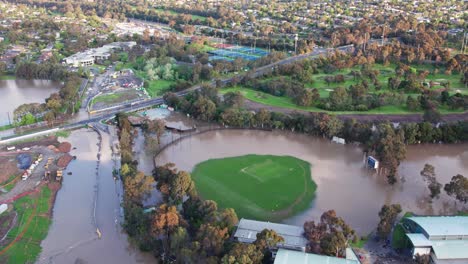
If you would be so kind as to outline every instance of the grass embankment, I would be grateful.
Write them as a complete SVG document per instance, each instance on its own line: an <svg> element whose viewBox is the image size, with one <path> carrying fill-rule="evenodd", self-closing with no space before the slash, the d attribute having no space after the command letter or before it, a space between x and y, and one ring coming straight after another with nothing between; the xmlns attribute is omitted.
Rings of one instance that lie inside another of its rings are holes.
<svg viewBox="0 0 468 264"><path fill-rule="evenodd" d="M19 181L20 177L15 175L11 175L8 180L4 182L0 183L0 189L3 189L8 192L12 190L15 185L16 182Z"/></svg>
<svg viewBox="0 0 468 264"><path fill-rule="evenodd" d="M117 104L120 103L131 100L134 100L138 98L138 94L125 91L127 92L119 92L108 94L104 94L97 96L93 98L91 103L91 107L92 109L94 105L98 103L103 103L109 105Z"/></svg>
<svg viewBox="0 0 468 264"><path fill-rule="evenodd" d="M47 186L43 186L38 193L34 193L16 200L13 204L15 210L17 214L17 225L11 229L7 236L7 242L0 250L0 263L34 263L41 251L40 243L47 235L49 227L51 222L50 217L50 213L52 198L52 190Z"/></svg>
<svg viewBox="0 0 468 264"><path fill-rule="evenodd" d="M12 75L2 75L1 77L0 75L0 80L16 80L16 76Z"/></svg>
<svg viewBox="0 0 468 264"><path fill-rule="evenodd" d="M193 178L202 197L216 201L221 208L234 208L239 217L251 218L262 220L273 220L277 221L288 217L308 207L313 199L317 185L311 180L310 164L302 160L288 156L256 155L247 155L245 156L209 160L198 164L192 172Z"/></svg>
<svg viewBox="0 0 468 264"><path fill-rule="evenodd" d="M407 114L422 113L422 111L412 111L407 108L406 104L396 105L389 105L365 111L327 111L314 106L308 107L303 107L295 104L291 98L283 96L275 96L246 87L238 86L230 88L224 89L220 93L226 93L230 91L238 91L248 100L262 104L275 107L314 112L325 112L335 114ZM358 66L351 68L343 69L328 75L322 71L313 75L313 82L304 84L306 88L317 88L321 98L328 98L331 91L338 87L348 87L362 81L355 79L349 74L353 71L359 71L360 67ZM468 89L461 83L461 74L453 74L449 75L442 73L428 75L425 80L428 82L432 80L436 84L430 89L438 90L443 88L442 83L448 81L450 82L450 89L449 94L454 94L457 92L464 94L468 94ZM371 69L380 71L377 77L382 86L382 90L376 90L373 85L369 85L369 93L378 94L386 92L392 92L387 88L388 82L388 78L394 76L396 65L392 64L385 66L381 64L375 64ZM335 76L339 74L345 75L345 83L332 83L328 84L325 80L325 76ZM439 110L442 114L463 112L463 110L452 110L445 106L440 106ZM431 71L432 67L427 65L411 65L417 70L427 70ZM288 76L272 77L263 79L262 81L272 81L279 78L292 79ZM409 95L417 98L418 94L406 93L405 98ZM370 79L366 80L370 83Z"/></svg>

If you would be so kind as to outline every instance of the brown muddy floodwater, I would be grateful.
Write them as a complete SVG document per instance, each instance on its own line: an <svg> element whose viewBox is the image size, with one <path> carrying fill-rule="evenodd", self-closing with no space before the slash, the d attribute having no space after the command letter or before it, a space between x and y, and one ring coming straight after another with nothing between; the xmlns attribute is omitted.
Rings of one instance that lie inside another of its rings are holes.
<svg viewBox="0 0 468 264"><path fill-rule="evenodd" d="M468 144L446 145L421 145L408 147L407 159L400 166L400 180L395 186L388 185L385 178L363 168L364 155L360 147L352 145L339 145L320 138L295 133L276 131L272 132L245 130L222 130L208 132L187 138L169 147L156 157L156 163L160 165L169 162L175 163L178 169L191 171L196 164L209 159L229 157L250 154L290 155L308 161L311 165L312 178L317 184L316 196L309 209L284 221L288 223L302 226L306 220L318 220L321 214L326 210L333 209L349 223L359 234L364 235L376 228L378 221L378 212L384 203L400 203L405 211L411 211L418 214L451 214L463 208L461 204L456 205L454 201L443 192L440 198L431 203L427 199L429 192L419 173L427 162L435 166L438 181L444 184L450 181L451 177L459 173L467 175L468 169ZM272 199L276 196L272 192Z"/></svg>
<svg viewBox="0 0 468 264"><path fill-rule="evenodd" d="M45 80L0 80L0 94L2 95L0 98L0 125L4 125L8 124L8 112L12 120L13 116L13 111L19 106L26 103L44 103L44 100L53 93L58 91L61 86L60 82L57 82Z"/></svg>
<svg viewBox="0 0 468 264"><path fill-rule="evenodd" d="M71 162L64 174L62 186L57 195L53 211L52 223L48 235L41 245L42 251L37 263L120 263L124 264L131 263L152 263L156 262L150 255L142 253L128 242L126 234L121 229L121 216L120 199L122 191L121 182L113 180L112 171L114 164L119 164L119 159L114 163L112 152L110 148L111 136L106 133L102 133L102 148L100 152L99 170L96 169L98 165L99 141L97 133L90 129L81 129L71 133L67 139L76 149L72 150L70 154L78 157ZM103 236L99 239L96 232L98 227ZM73 175L67 175L70 171Z"/></svg>

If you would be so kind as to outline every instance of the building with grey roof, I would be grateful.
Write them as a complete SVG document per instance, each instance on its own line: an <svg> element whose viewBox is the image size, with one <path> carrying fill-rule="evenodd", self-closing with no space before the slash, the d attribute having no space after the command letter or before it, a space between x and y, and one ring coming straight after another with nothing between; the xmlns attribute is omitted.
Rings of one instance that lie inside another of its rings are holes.
<svg viewBox="0 0 468 264"><path fill-rule="evenodd" d="M274 264L360 264L360 262L352 250L350 249L346 251L347 253L346 258L340 258L309 253L295 251L283 249L279 249L274 260Z"/></svg>
<svg viewBox="0 0 468 264"><path fill-rule="evenodd" d="M411 243L413 256L420 255L429 255L433 263L468 263L468 216L425 216L421 217L408 217L403 219L402 224L404 228L407 232L406 236Z"/></svg>
<svg viewBox="0 0 468 264"><path fill-rule="evenodd" d="M237 229L234 236L239 242L246 243L253 243L256 239L256 235L265 229L270 229L275 231L276 233L284 238L284 242L277 244L278 248L289 249L299 251L305 251L307 243L307 241L303 235L304 232L303 227L290 225L267 222L246 219L242 218L239 222Z"/></svg>

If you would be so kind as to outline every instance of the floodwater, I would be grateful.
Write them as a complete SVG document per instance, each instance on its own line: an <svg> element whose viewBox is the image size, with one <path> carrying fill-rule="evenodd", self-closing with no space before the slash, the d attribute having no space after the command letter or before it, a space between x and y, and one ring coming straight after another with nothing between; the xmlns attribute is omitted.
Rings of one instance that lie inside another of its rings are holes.
<svg viewBox="0 0 468 264"><path fill-rule="evenodd" d="M44 80L0 80L0 92L2 95L0 98L0 125L4 125L9 124L8 112L10 116L12 122L13 120L13 111L19 106L26 103L44 103L46 98L51 94L58 91L61 86L59 82Z"/></svg>
<svg viewBox="0 0 468 264"><path fill-rule="evenodd" d="M305 221L318 219L325 210L333 209L361 235L367 234L377 227L378 219L378 212L383 204L394 203L400 203L405 211L411 211L418 214L450 214L462 209L462 205L456 203L443 192L440 198L431 203L427 199L429 192L419 173L427 162L435 166L438 181L444 184L450 181L451 177L458 173L462 174L468 172L468 144L446 145L424 145L412 146L408 148L407 158L400 166L400 182L393 186L387 185L385 177L367 170L363 166L364 155L360 147L353 145L342 145L331 143L327 140L296 133L276 131L272 132L247 130L223 130L207 132L187 138L167 148L156 157L156 164L161 165L168 162L174 162L179 170L191 171L196 164L205 160L251 154L289 155L308 161L311 165L312 178L317 184L316 196L308 209L297 215L285 220L286 223L302 226Z"/></svg>
<svg viewBox="0 0 468 264"><path fill-rule="evenodd" d="M120 199L122 191L121 182L113 180L112 171L114 164L118 165L120 161L114 162L112 152L110 148L111 136L102 132L102 147L98 171L97 169L98 163L97 157L99 150L98 145L99 141L97 133L89 129L82 129L73 132L67 139L76 149L71 151L71 155L77 156L76 160L72 161L65 172L62 186L57 195L53 211L53 219L48 235L41 245L43 249L37 263L152 263L156 262L149 254L142 253L128 242L127 236L121 228L121 216ZM98 239L97 227L103 236ZM115 132L111 127L111 134ZM67 175L70 171L73 175Z"/></svg>

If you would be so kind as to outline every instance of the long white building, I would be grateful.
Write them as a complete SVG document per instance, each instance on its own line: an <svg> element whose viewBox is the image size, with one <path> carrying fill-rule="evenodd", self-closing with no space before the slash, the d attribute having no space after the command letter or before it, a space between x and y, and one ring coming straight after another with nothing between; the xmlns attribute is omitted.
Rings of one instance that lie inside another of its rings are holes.
<svg viewBox="0 0 468 264"><path fill-rule="evenodd" d="M121 50L129 49L136 45L136 42L132 41L128 42L116 42L105 45L99 48L95 48L86 50L87 51L77 53L71 56L64 59L64 63L68 65L76 67L82 66L90 66L99 61L103 61L109 59L110 55L114 52Z"/></svg>

